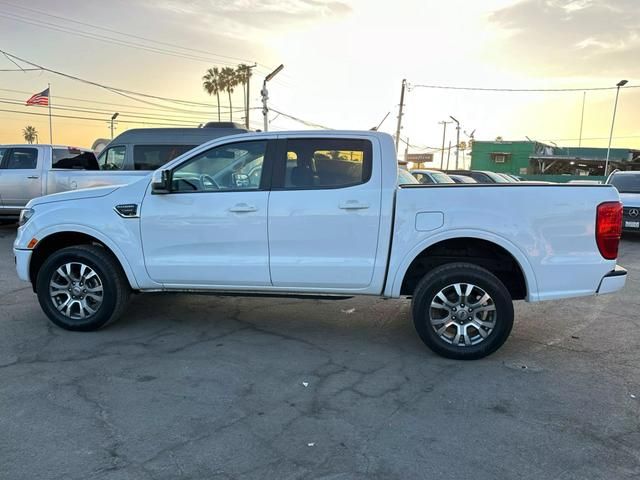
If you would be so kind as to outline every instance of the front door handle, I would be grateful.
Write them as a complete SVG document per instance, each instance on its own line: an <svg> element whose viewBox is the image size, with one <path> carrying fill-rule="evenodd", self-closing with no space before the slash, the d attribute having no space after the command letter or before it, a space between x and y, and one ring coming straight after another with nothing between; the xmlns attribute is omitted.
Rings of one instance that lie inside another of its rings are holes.
<svg viewBox="0 0 640 480"><path fill-rule="evenodd" d="M353 200L342 202L339 206L340 209L350 210L367 209L369 208L369 204L365 203L363 203Z"/></svg>
<svg viewBox="0 0 640 480"><path fill-rule="evenodd" d="M39 179L39 176L35 175L30 175L32 176L27 176L28 179Z"/></svg>
<svg viewBox="0 0 640 480"><path fill-rule="evenodd" d="M230 208L229 209L230 212L241 213L251 212L255 212L258 210L255 206L244 203L239 203Z"/></svg>

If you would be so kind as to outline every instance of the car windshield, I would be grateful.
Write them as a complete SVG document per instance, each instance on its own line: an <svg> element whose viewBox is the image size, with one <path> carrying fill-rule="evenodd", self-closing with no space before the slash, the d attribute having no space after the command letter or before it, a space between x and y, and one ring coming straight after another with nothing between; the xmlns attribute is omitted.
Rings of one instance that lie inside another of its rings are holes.
<svg viewBox="0 0 640 480"><path fill-rule="evenodd" d="M512 183L512 182L501 175L494 172L484 172L484 173L497 183Z"/></svg>
<svg viewBox="0 0 640 480"><path fill-rule="evenodd" d="M450 178L447 174L439 172L435 172L431 174L433 178L436 183L455 183L453 179Z"/></svg>
<svg viewBox="0 0 640 480"><path fill-rule="evenodd" d="M406 170L398 168L398 183L399 185L408 184L419 184L420 182L410 173Z"/></svg>
<svg viewBox="0 0 640 480"><path fill-rule="evenodd" d="M608 183L613 184L620 193L640 193L640 172L636 174L614 174Z"/></svg>

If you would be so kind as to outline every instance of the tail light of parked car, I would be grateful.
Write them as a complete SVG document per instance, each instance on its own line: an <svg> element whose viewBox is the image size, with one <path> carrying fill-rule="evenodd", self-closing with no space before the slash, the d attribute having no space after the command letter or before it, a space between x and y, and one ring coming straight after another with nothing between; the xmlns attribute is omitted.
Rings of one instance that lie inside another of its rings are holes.
<svg viewBox="0 0 640 480"><path fill-rule="evenodd" d="M605 202L597 206L596 227L596 240L600 253L605 259L612 260L617 259L619 242L621 237L622 229L622 224L623 208L621 202Z"/></svg>

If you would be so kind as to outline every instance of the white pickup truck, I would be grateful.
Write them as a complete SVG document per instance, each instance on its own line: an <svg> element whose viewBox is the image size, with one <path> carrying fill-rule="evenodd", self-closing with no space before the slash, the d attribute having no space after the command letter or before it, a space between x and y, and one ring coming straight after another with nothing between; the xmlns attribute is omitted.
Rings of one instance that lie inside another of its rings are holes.
<svg viewBox="0 0 640 480"><path fill-rule="evenodd" d="M173 160L149 177L128 185L79 190L33 199L23 212L14 248L19 278L31 282L44 312L56 325L69 330L91 331L101 327L121 315L131 292L178 291L252 295L289 295L330 298L360 295L412 298L413 323L423 341L434 351L449 358L472 359L489 355L503 344L511 331L514 315L512 300L542 301L609 293L623 288L627 271L616 265L622 210L617 191L609 185L497 184L397 185L397 163L392 137L378 132L304 132L247 133L211 141Z"/></svg>

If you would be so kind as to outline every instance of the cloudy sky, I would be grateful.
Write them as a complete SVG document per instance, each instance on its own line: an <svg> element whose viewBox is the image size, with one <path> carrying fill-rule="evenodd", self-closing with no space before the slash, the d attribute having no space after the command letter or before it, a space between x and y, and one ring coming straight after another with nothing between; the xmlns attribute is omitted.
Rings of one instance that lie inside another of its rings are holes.
<svg viewBox="0 0 640 480"><path fill-rule="evenodd" d="M442 127L437 123L452 115L461 121L463 133L475 130L475 139L522 139L526 136L563 145L578 145L583 92L511 93L430 89L419 85L433 85L499 88L576 88L613 86L621 79L629 79L629 85L640 85L640 11L637 0L438 0L131 0L91 1L0 0L0 48L39 65L106 85L147 94L206 103L216 103L202 90L201 77L207 67L257 61L251 96L252 107L260 106L259 86L265 74L282 62L286 67L270 85L270 102L276 109L301 119L334 128L367 129L379 123L387 112L391 113L380 129L394 133L402 78L409 82L402 136L409 139L415 152L442 144ZM54 106L66 107L53 113L93 119L54 118L54 142L89 146L97 137L107 137L109 112L121 111L116 133L142 124L215 120L215 108L146 99L146 103L49 73L0 71L0 143L21 141L21 129L30 123L40 131L40 141L48 141L47 118L25 114L47 112L38 108L15 105L51 83ZM583 145L607 146L615 90L586 93ZM640 88L621 90L614 145L640 148ZM308 128L274 113L271 129ZM15 70L16 66L0 54L0 70ZM252 126L259 129L262 114L252 110ZM241 106L242 96L233 94L234 107Z"/></svg>

